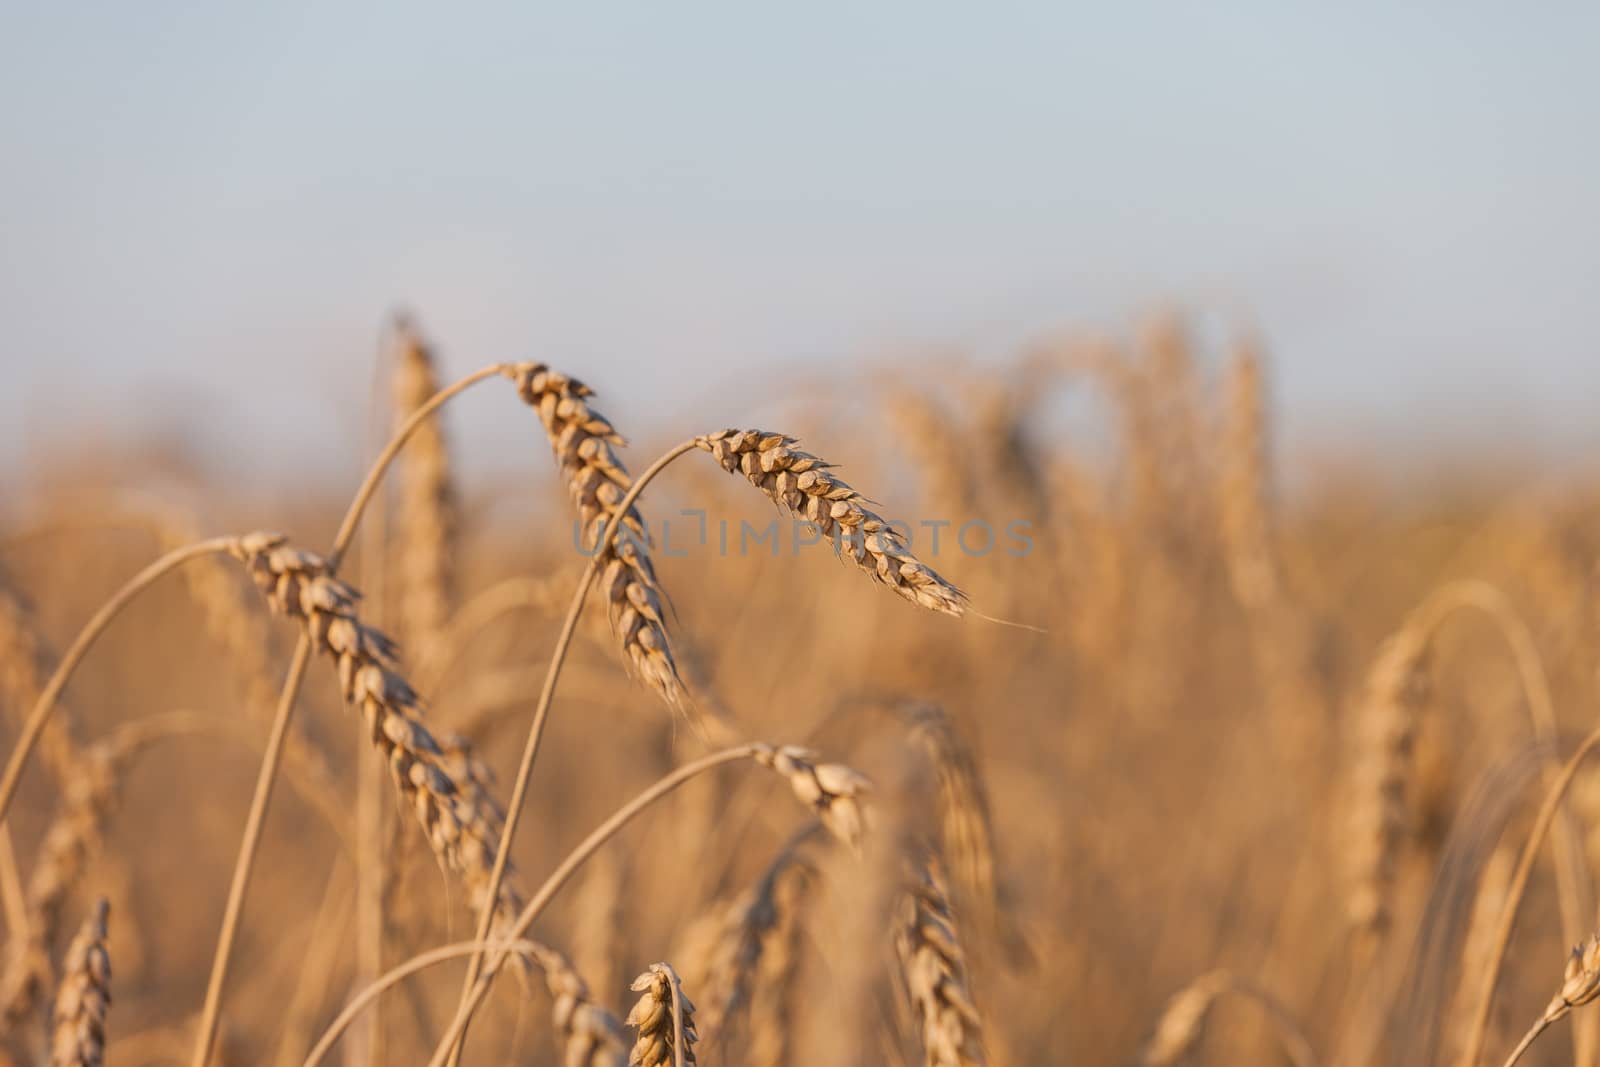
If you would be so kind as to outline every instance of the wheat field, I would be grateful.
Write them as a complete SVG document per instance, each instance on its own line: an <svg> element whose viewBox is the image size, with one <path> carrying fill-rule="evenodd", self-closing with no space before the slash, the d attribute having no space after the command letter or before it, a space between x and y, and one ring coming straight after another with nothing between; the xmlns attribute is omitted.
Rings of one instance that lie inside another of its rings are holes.
<svg viewBox="0 0 1600 1067"><path fill-rule="evenodd" d="M387 434L363 484L273 498L241 484L188 486L161 464L64 463L0 506L0 890L5 928L0 1064L310 1064L903 1065L1143 1064L1450 1065L1598 1063L1600 772L1594 729L1600 496L1581 482L1531 489L1484 470L1396 488L1380 468L1292 466L1276 447L1271 360L1256 337L1203 344L1175 317L1119 337L1046 339L998 363L922 365L826 385L771 377L773 424L732 430L675 414L672 439L630 441L608 418L626 382L584 382L585 367L477 363L401 323L380 356ZM469 390L520 411L528 427L517 481L493 485L452 454L452 399ZM1062 422L1054 403L1070 396L1094 407L1093 433Z"/></svg>

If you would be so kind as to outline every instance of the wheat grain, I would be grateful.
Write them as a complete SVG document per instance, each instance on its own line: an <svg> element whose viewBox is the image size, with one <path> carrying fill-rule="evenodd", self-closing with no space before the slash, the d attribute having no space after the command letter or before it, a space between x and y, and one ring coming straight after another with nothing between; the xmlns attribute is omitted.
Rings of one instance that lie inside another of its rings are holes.
<svg viewBox="0 0 1600 1067"><path fill-rule="evenodd" d="M654 963L632 983L631 989L642 994L628 1015L626 1023L637 1030L637 1038L629 1056L629 1067L683 1067L697 1063L693 1046L698 1040L694 1015L696 1006L683 994L680 978L667 963Z"/></svg>
<svg viewBox="0 0 1600 1067"><path fill-rule="evenodd" d="M910 553L904 536L892 524L865 506L867 499L828 471L828 463L795 447L796 440L781 434L729 429L697 438L696 445L713 456L728 473L741 473L773 501L811 524L840 552L881 583L920 607L959 617L966 612L967 596Z"/></svg>
<svg viewBox="0 0 1600 1067"><path fill-rule="evenodd" d="M64 961L63 976L55 998L52 1024L51 1067L101 1067L104 1061L107 1016L111 1000L111 965L106 945L108 905L101 899L83 925L69 948Z"/></svg>

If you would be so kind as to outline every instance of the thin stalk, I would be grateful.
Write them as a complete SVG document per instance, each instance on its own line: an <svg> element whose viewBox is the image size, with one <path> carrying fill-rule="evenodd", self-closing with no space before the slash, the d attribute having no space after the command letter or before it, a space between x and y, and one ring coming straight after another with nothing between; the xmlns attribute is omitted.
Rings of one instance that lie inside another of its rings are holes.
<svg viewBox="0 0 1600 1067"><path fill-rule="evenodd" d="M653 462L633 484L610 516L575 592L557 640L528 734L507 811L505 824L479 918L475 940L487 941L506 867L562 666L574 635L585 599L598 576L607 551L618 535L622 522L646 486L672 462L697 447L695 437L673 447ZM481 951L470 960L461 996L461 1006L465 1005L482 970L483 959ZM452 1065L459 1064L460 1052L451 1056Z"/></svg>
<svg viewBox="0 0 1600 1067"><path fill-rule="evenodd" d="M301 1067L316 1067L363 1010L383 993L408 977L444 962L469 955L484 949L537 956L540 947L527 939L488 943L466 941L438 947L415 956L385 973L357 993L327 1028L308 1054Z"/></svg>
<svg viewBox="0 0 1600 1067"><path fill-rule="evenodd" d="M234 539L222 537L200 541L171 551L150 564L133 577L106 602L78 634L37 699L0 779L0 824L4 821L16 792L26 763L66 684L93 644L120 612L145 589L178 566L198 557L227 551Z"/></svg>
<svg viewBox="0 0 1600 1067"><path fill-rule="evenodd" d="M1476 1067L1481 1058L1500 972L1537 853L1583 760L1600 744L1600 728L1585 738L1551 783L1538 811L1530 834L1524 845L1507 892L1506 903L1501 913L1464 1051L1459 1062L1462 1067Z"/></svg>
<svg viewBox="0 0 1600 1067"><path fill-rule="evenodd" d="M673 1014L674 1058L674 1067L685 1067L685 1051L687 1044L683 1031L683 998L681 983L676 973L669 969L670 981L669 985Z"/></svg>
<svg viewBox="0 0 1600 1067"><path fill-rule="evenodd" d="M626 824L652 804L698 774L721 765L749 758L758 750L758 746L746 744L712 753L682 766L657 781L616 812L586 837L548 878L523 909L507 936L512 939L525 937L532 924L555 895L588 859ZM495 972L503 959L503 955L489 960L484 972L459 1006L455 1017L429 1062L429 1067L441 1067L455 1049L473 1013L489 991Z"/></svg>
<svg viewBox="0 0 1600 1067"><path fill-rule="evenodd" d="M219 1021L221 998L244 901L286 733L312 649L308 636L303 631L297 644L275 716L248 815L207 988L205 1001L190 1067L206 1067ZM327 560L329 575L336 573L367 506L391 464L416 429L439 407L474 384L502 373L503 365L496 364L480 369L439 392L415 410L379 454L348 508Z"/></svg>
<svg viewBox="0 0 1600 1067"><path fill-rule="evenodd" d="M1526 1051L1551 1023L1549 1017L1541 1017L1524 1036L1505 1061L1504 1067L1513 1067Z"/></svg>

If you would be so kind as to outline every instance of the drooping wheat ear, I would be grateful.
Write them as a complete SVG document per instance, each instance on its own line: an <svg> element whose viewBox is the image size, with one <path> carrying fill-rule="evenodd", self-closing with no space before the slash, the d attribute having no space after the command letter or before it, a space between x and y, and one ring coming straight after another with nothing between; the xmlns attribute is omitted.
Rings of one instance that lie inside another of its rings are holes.
<svg viewBox="0 0 1600 1067"><path fill-rule="evenodd" d="M502 822L501 813L490 797L464 743L441 744L424 724L421 700L399 671L394 642L384 633L363 623L357 611L358 591L329 575L325 559L288 546L281 535L261 532L236 539L233 554L242 561L274 611L299 621L314 648L335 662L345 701L362 712L371 742L384 754L402 802L411 808L440 864L465 882L474 911L492 906L485 896ZM503 886L492 903L497 923L516 915L515 893Z"/></svg>
<svg viewBox="0 0 1600 1067"><path fill-rule="evenodd" d="M1352 879L1347 911L1349 920L1365 942L1380 939L1392 916L1392 894L1396 866L1412 823L1411 805L1414 788L1414 741L1429 692L1427 665L1432 627L1413 618L1384 643L1369 674L1358 716L1347 851Z"/></svg>
<svg viewBox="0 0 1600 1067"><path fill-rule="evenodd" d="M608 420L587 405L592 391L582 383L538 363L520 363L508 370L523 400L537 411L580 519L584 548L592 552L633 482L613 450L626 442ZM691 704L679 674L665 627L663 609L664 598L650 558L648 533L637 507L630 507L612 544L600 549L600 582L608 607L612 628L633 671L675 709L686 710Z"/></svg>
<svg viewBox="0 0 1600 1067"><path fill-rule="evenodd" d="M1315 1067L1318 1061L1300 1026L1275 998L1223 970L1216 970L1197 978L1170 999L1158 1023L1152 1039L1143 1051L1139 1062L1144 1067L1171 1067L1194 1049L1202 1037L1207 1017L1218 998L1230 993L1256 1001L1266 1013L1291 1062L1298 1067Z"/></svg>
<svg viewBox="0 0 1600 1067"><path fill-rule="evenodd" d="M1279 600L1282 585L1271 501L1272 483L1261 358L1256 344L1248 339L1237 345L1227 374L1220 518L1228 574L1236 597L1248 611L1259 613L1270 610Z"/></svg>
<svg viewBox="0 0 1600 1067"><path fill-rule="evenodd" d="M959 617L965 613L968 600L965 594L915 557L906 545L905 537L886 520L866 507L867 498L829 472L827 462L794 447L798 442L788 436L759 431L729 429L696 438L696 445L713 456L728 473L741 473L773 501L813 525L833 546L874 578L917 606Z"/></svg>
<svg viewBox="0 0 1600 1067"><path fill-rule="evenodd" d="M107 1016L111 1000L111 965L106 945L108 904L101 899L69 947L64 963L64 973L55 999L50 1067L100 1067L104 1061Z"/></svg>
<svg viewBox="0 0 1600 1067"><path fill-rule="evenodd" d="M642 995L628 1015L626 1023L637 1030L637 1038L629 1056L629 1067L683 1067L697 1063L693 1045L699 1040L694 1016L695 1006L683 992L680 978L667 963L654 963L632 983L631 988Z"/></svg>
<svg viewBox="0 0 1600 1067"><path fill-rule="evenodd" d="M699 971L702 1007L699 1018L706 1038L715 1043L732 1024L738 1012L748 1004L757 984L758 971L767 966L769 949L786 950L775 942L793 920L793 911L816 870L810 847L818 838L823 828L814 822L795 835L777 855L760 878L719 913L713 913L705 948L698 955L705 960ZM778 977L786 977L785 969L775 969Z"/></svg>
<svg viewBox="0 0 1600 1067"><path fill-rule="evenodd" d="M454 602L454 565L458 519L457 496L451 471L450 456L440 414L433 415L414 432L409 450L400 457L397 477L395 572L394 579L398 637L414 662L419 662L448 621ZM402 421L439 391L432 352L412 327L402 324L398 341L398 359L393 383L395 412Z"/></svg>
<svg viewBox="0 0 1600 1067"><path fill-rule="evenodd" d="M914 865L896 907L894 945L901 964L901 976L919 1031L926 1067L963 1067L985 1063L980 1016L971 994L965 959L937 858L928 852L913 858Z"/></svg>
<svg viewBox="0 0 1600 1067"><path fill-rule="evenodd" d="M938 705L915 702L902 710L912 727L912 733L927 752L937 780L938 821L942 855L963 888L970 894L973 903L983 910L986 925L998 919L998 895L994 835L987 794L972 751L962 742L948 713Z"/></svg>
<svg viewBox="0 0 1600 1067"><path fill-rule="evenodd" d="M865 776L845 765L833 763L816 763L818 753L796 746L774 746L758 743L751 746L754 759L787 779L796 798L809 807L832 833L852 849L858 849L867 824L865 803L872 784Z"/></svg>
<svg viewBox="0 0 1600 1067"><path fill-rule="evenodd" d="M1574 947L1567 960L1562 985L1539 1018L1505 1061L1505 1067L1512 1067L1545 1029L1568 1014L1573 1008L1587 1004L1600 997L1600 934L1590 936L1584 944Z"/></svg>
<svg viewBox="0 0 1600 1067"><path fill-rule="evenodd" d="M0 981L0 999L7 1022L19 1022L31 1014L49 987L52 974L51 951L60 932L65 903L80 880L88 860L99 844L101 823L114 804L121 754L105 743L87 749L78 760L78 774L65 784L61 808L47 830L28 884L26 898L28 920L27 937L12 941Z"/></svg>

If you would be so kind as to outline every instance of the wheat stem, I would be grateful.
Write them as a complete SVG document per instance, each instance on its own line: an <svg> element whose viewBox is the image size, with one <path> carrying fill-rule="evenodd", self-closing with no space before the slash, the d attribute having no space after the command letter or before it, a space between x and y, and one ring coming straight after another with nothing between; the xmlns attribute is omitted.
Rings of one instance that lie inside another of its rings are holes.
<svg viewBox="0 0 1600 1067"><path fill-rule="evenodd" d="M24 767L56 705L58 698L73 673L97 639L124 608L145 589L172 570L195 558L228 551L234 539L223 537L204 540L169 552L150 564L132 578L102 606L79 633L40 694L8 760L0 784L0 824L4 821L19 784Z"/></svg>
<svg viewBox="0 0 1600 1067"><path fill-rule="evenodd" d="M419 954L391 969L360 990L331 1022L305 1058L302 1067L316 1067L365 1008L376 1000L380 995L407 978L439 964L487 949L509 953L520 953L536 959L541 946L531 941L517 939L487 942L465 941L438 947Z"/></svg>
<svg viewBox="0 0 1600 1067"><path fill-rule="evenodd" d="M1600 743L1600 728L1586 737L1550 784L1522 850L1507 893L1505 907L1501 913L1468 1033L1468 1039L1459 1063L1463 1067L1476 1067L1482 1055L1500 971L1537 853L1582 762Z"/></svg>
<svg viewBox="0 0 1600 1067"><path fill-rule="evenodd" d="M718 766L757 756L766 747L758 744L745 744L710 754L684 765L660 779L618 810L581 842L549 877L525 906L508 933L509 938L524 937L534 921L554 896L591 855L634 817L696 775ZM486 996L500 960L491 957L468 994L458 1006L456 1015L429 1062L429 1067L442 1067L464 1032L472 1013Z"/></svg>
<svg viewBox="0 0 1600 1067"><path fill-rule="evenodd" d="M562 666L575 633L584 602L622 525L644 488L673 461L698 447L698 438L691 438L662 454L633 484L616 508L611 511L591 559L575 592L552 653L551 660L525 744L506 814L506 821L488 886L487 902L494 901L505 872L514 835L518 824ZM461 1007L465 1005L482 970L481 952L470 961L461 996ZM493 906L487 903L480 914L476 937L479 942L486 940L494 913Z"/></svg>
<svg viewBox="0 0 1600 1067"><path fill-rule="evenodd" d="M217 944L191 1063L192 1067L205 1067L214 1041L220 1013L221 996L245 896L287 730L312 649L310 638L304 631L299 637L273 722L242 839ZM503 366L496 364L481 369L452 384L418 407L397 431L377 457L346 512L327 560L327 574L335 574L370 500L396 456L415 431L442 405L476 383L501 374Z"/></svg>

